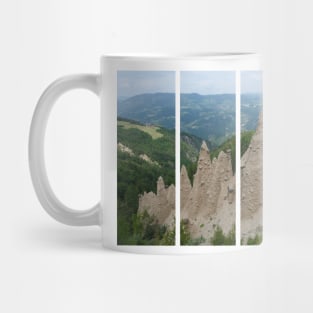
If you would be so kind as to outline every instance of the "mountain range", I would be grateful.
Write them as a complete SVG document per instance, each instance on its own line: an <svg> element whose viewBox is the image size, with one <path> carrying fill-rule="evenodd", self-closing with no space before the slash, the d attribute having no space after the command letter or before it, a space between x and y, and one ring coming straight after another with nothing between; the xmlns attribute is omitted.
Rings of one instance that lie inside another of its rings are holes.
<svg viewBox="0 0 313 313"><path fill-rule="evenodd" d="M209 146L214 148L223 143L235 133L235 94L201 95L196 93L180 94L181 104L181 122L181 131L200 138L209 142ZM134 120L144 124L161 126L170 129L175 129L175 93L151 93L149 94L141 94L125 99L118 99L118 117ZM241 96L241 126L242 130L255 130L262 102L261 94L245 94Z"/></svg>

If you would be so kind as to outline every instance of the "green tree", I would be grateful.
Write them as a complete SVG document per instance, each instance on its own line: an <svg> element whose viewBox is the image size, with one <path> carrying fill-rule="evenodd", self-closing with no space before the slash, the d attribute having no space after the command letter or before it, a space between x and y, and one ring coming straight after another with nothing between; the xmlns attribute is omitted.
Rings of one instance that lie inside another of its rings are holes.
<svg viewBox="0 0 313 313"><path fill-rule="evenodd" d="M214 245L235 245L236 241L235 234L235 227L234 224L232 228L226 236L223 232L223 231L220 226L217 226L213 236L211 239L211 244Z"/></svg>

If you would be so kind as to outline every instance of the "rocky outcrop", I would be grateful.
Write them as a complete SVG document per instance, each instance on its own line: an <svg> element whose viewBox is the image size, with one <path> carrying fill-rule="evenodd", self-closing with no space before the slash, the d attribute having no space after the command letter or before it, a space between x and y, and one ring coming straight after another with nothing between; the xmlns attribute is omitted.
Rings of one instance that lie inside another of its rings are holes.
<svg viewBox="0 0 313 313"><path fill-rule="evenodd" d="M129 154L130 156L134 156L135 155L132 150L128 147L119 142L117 145L118 150L120 150L122 152Z"/></svg>
<svg viewBox="0 0 313 313"><path fill-rule="evenodd" d="M254 239L257 235L261 237L262 235L262 222L263 190L262 182L263 180L263 169L262 165L263 161L263 122L262 115L261 113L259 120L257 129L251 140L250 144L247 150L241 158L241 241L245 244L249 238Z"/></svg>
<svg viewBox="0 0 313 313"><path fill-rule="evenodd" d="M154 161L148 156L145 154L140 154L139 157L140 158L145 161L151 164L155 165L159 167L160 166L158 162Z"/></svg>
<svg viewBox="0 0 313 313"><path fill-rule="evenodd" d="M193 184L191 184L185 165L182 166L180 176L180 190L181 220L185 220L192 239L203 238L202 244L208 245L217 227L221 228L224 234L228 234L233 228L235 224L236 208L236 194L235 177L232 170L231 157L231 151L221 151L218 156L211 161L210 152L204 141L200 149L196 173L193 178ZM259 124L247 150L241 158L241 242L246 245L248 239L262 234L262 157L263 151L262 144L263 140L262 133L262 116L260 116ZM175 214L175 186L173 185L166 187L162 178L160 176L157 182L157 193L149 192L139 196L139 213L145 210L151 215L155 216L159 224L164 224L174 228Z"/></svg>
<svg viewBox="0 0 313 313"><path fill-rule="evenodd" d="M188 175L186 178L186 170L183 165L181 172L181 219L188 220L188 226L192 238L203 237L204 241L203 244L209 244L212 237L217 226L219 226L226 235L230 231L235 223L235 179L232 172L231 157L230 151L225 152L221 151L218 156L211 161L210 152L205 142L203 142L200 151L198 161L196 174L194 176L192 188Z"/></svg>
<svg viewBox="0 0 313 313"><path fill-rule="evenodd" d="M186 203L188 199L190 193L192 189L192 186L189 179L187 171L185 166L183 164L181 171L181 182L180 180L181 188L181 203Z"/></svg>
<svg viewBox="0 0 313 313"><path fill-rule="evenodd" d="M131 149L125 145L119 142L117 145L118 150L120 150L120 151L128 154L129 156L134 157L135 155L135 154L132 149ZM148 155L144 154L140 154L139 157L141 159L150 164L155 165L159 167L160 166L159 163L151 159Z"/></svg>
<svg viewBox="0 0 313 313"><path fill-rule="evenodd" d="M175 188L173 184L168 187L165 186L162 176L158 178L157 185L157 193L149 192L144 192L144 194L139 196L139 204L138 213L143 213L145 210L150 215L155 217L158 223L162 225L166 225L170 227L174 227L175 215Z"/></svg>

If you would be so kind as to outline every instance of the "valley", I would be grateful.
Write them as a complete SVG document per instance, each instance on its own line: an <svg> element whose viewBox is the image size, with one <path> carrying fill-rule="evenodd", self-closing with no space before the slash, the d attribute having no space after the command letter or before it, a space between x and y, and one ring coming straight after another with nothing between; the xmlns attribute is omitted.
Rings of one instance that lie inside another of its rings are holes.
<svg viewBox="0 0 313 313"><path fill-rule="evenodd" d="M181 94L181 131L193 135L206 141L211 149L219 146L234 135L235 131L235 94L230 94L202 95L195 93L189 94ZM153 93L149 94L141 94L125 99L118 100L118 116L137 121L145 125L150 125L159 126L170 129L175 129L175 97L174 93ZM261 94L242 94L241 99L242 104L241 125L242 132L256 129L259 114L261 109L262 99Z"/></svg>

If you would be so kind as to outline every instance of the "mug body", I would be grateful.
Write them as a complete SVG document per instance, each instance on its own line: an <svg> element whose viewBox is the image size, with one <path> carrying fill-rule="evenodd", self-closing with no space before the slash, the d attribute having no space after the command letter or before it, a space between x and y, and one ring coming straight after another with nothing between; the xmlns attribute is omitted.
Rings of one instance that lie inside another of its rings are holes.
<svg viewBox="0 0 313 313"><path fill-rule="evenodd" d="M193 56L161 57L151 56L103 56L101 60L100 90L101 106L101 161L102 167L101 180L101 221L103 245L116 250L140 253L199 253L227 251L260 244L263 236L262 208L263 204L262 171L263 146L262 133L262 77L260 57L255 54L228 53Z"/></svg>

